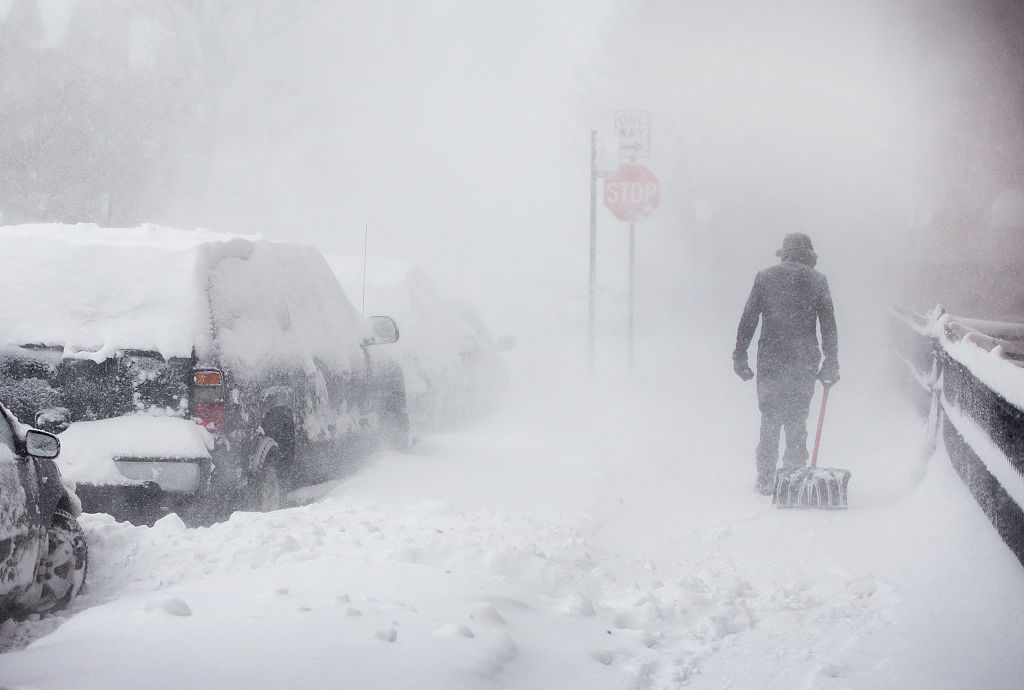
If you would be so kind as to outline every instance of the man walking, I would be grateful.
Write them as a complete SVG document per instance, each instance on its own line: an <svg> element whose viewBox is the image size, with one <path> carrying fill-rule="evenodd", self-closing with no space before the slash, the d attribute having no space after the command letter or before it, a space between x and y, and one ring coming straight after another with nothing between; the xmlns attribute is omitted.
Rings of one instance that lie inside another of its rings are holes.
<svg viewBox="0 0 1024 690"><path fill-rule="evenodd" d="M756 453L757 478L755 489L765 496L773 493L781 430L785 428L785 451L783 455L783 468L788 470L806 466L808 457L806 423L816 377L828 388L839 380L837 332L832 301L826 277L814 269L817 259L810 238L801 232L785 236L782 247L776 253L782 262L758 272L740 320L733 357L734 370L745 382L755 376L748 363L747 351L760 319L761 327L757 355L757 391L761 420L760 439ZM818 343L817 326L820 322L821 350Z"/></svg>

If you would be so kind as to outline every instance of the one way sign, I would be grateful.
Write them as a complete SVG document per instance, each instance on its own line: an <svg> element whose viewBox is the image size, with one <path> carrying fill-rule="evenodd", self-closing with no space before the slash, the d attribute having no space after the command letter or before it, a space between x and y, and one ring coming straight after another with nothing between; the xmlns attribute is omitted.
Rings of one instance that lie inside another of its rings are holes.
<svg viewBox="0 0 1024 690"><path fill-rule="evenodd" d="M650 157L650 114L646 111L630 110L615 111L615 130L620 140L620 157L624 159L634 159L638 157Z"/></svg>

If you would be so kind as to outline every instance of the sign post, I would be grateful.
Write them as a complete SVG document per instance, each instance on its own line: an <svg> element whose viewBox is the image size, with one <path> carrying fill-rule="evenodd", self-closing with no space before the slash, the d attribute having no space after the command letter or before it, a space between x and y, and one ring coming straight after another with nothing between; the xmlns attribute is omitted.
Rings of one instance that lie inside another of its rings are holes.
<svg viewBox="0 0 1024 690"><path fill-rule="evenodd" d="M623 163L617 172L605 177L604 201L607 208L621 221L629 222L629 255L628 346L629 368L633 370L634 338L635 235L635 223L644 221L660 204L660 182L645 166L632 163Z"/></svg>
<svg viewBox="0 0 1024 690"><path fill-rule="evenodd" d="M630 221L629 236L629 281L628 304L628 360L630 373L633 371L634 353L634 279L635 273L634 269L635 265L635 223Z"/></svg>
<svg viewBox="0 0 1024 690"><path fill-rule="evenodd" d="M597 228L596 221L597 195L597 170L596 166L597 154L597 131L591 130L590 200L590 236L589 259L589 282L588 305L589 309L588 320L588 360L590 372L594 370L596 291Z"/></svg>
<svg viewBox="0 0 1024 690"><path fill-rule="evenodd" d="M636 163L636 158L648 158L651 154L651 120L649 112L637 110L615 111L614 130L609 140L618 146L618 170L606 171L612 166L604 163L598 171L598 142L597 131L591 130L589 283L588 306L588 359L590 372L595 370L596 277L597 231L596 213L598 177L604 178L603 198L605 206L621 221L629 223L629 249L628 346L629 368L633 370L634 348L634 308L636 223L644 221L660 204L660 185L657 178L644 166Z"/></svg>

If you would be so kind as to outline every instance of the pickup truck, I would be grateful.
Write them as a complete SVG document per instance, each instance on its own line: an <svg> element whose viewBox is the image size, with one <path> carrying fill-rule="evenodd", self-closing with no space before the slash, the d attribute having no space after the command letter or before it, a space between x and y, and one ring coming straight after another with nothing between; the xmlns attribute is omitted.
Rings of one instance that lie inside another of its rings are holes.
<svg viewBox="0 0 1024 690"><path fill-rule="evenodd" d="M17 416L62 436L61 473L77 484L84 510L147 523L171 510L197 525L224 518L236 509L269 510L281 507L290 488L336 477L383 440L401 445L407 440L408 420L402 371L383 346L398 339L397 325L387 316L364 318L351 304L320 253L312 247L200 230L189 231L150 226L118 230L88 225L29 225L0 228L0 287L10 308L0 312L0 393Z"/></svg>

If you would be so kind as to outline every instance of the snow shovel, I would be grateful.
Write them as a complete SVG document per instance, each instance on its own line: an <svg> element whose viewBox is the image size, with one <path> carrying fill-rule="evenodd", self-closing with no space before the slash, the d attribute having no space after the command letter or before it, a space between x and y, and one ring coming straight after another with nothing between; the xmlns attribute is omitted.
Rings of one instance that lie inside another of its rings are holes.
<svg viewBox="0 0 1024 690"><path fill-rule="evenodd" d="M851 474L848 470L832 468L820 468L816 465L826 405L830 388L824 387L816 434L810 466L790 470L782 469L776 471L773 504L780 508L814 508L840 510L848 508L848 498L847 487Z"/></svg>

